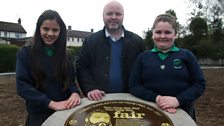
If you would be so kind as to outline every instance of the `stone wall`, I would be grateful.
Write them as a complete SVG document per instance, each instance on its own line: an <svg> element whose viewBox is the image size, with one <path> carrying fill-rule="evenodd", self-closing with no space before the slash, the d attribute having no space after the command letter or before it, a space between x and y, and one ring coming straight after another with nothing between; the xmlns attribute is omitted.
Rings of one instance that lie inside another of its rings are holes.
<svg viewBox="0 0 224 126"><path fill-rule="evenodd" d="M199 64L206 66L224 66L224 62L223 59L215 60L214 60L207 58L203 58L205 59L200 59L198 60Z"/></svg>

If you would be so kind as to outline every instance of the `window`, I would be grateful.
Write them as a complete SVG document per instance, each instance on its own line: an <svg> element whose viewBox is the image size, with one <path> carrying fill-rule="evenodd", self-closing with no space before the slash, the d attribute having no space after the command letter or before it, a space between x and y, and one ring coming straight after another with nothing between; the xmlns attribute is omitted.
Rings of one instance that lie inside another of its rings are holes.
<svg viewBox="0 0 224 126"><path fill-rule="evenodd" d="M4 35L4 37L7 37L7 32L5 30Z"/></svg>
<svg viewBox="0 0 224 126"><path fill-rule="evenodd" d="M21 37L19 36L20 34L19 33L15 33L15 37L17 38Z"/></svg>

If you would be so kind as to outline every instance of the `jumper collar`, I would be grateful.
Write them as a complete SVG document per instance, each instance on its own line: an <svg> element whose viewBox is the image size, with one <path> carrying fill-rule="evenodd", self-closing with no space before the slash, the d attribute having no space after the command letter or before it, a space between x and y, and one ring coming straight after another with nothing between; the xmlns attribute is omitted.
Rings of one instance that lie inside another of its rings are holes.
<svg viewBox="0 0 224 126"><path fill-rule="evenodd" d="M175 44L173 44L173 45L169 50L169 51L165 53L167 53L177 51L181 50L179 48L175 46ZM156 47L155 47L149 51L154 52L159 52L164 53L162 52Z"/></svg>
<svg viewBox="0 0 224 126"><path fill-rule="evenodd" d="M55 53L55 51L53 47L51 46L44 46L44 50L47 55L49 56L53 56Z"/></svg>

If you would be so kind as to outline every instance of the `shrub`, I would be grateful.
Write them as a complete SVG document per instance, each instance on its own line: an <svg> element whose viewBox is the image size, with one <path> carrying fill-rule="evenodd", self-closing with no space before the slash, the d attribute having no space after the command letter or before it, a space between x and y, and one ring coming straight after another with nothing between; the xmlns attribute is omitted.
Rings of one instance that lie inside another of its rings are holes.
<svg viewBox="0 0 224 126"><path fill-rule="evenodd" d="M81 48L82 47L78 47L68 46L67 49L68 53L72 60L75 65L75 63L77 58L80 50Z"/></svg>
<svg viewBox="0 0 224 126"><path fill-rule="evenodd" d="M0 73L5 72L15 72L16 60L17 53L19 49L20 48L14 45L10 45L0 44Z"/></svg>

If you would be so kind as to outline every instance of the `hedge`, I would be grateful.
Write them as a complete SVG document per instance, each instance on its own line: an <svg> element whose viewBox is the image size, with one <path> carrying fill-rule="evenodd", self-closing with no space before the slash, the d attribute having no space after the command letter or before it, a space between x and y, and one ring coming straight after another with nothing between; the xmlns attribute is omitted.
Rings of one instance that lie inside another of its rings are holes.
<svg viewBox="0 0 224 126"><path fill-rule="evenodd" d="M15 72L16 59L17 53L19 49L20 48L14 45L10 45L0 44L0 73L9 72Z"/></svg>
<svg viewBox="0 0 224 126"><path fill-rule="evenodd" d="M8 45L0 44L0 73L11 72L15 72L16 64L16 59L17 53L20 48L14 45ZM74 47L68 46L70 47L67 47L68 52L74 63L74 65L78 54L81 47Z"/></svg>

